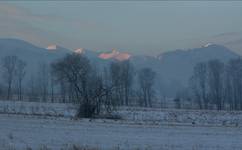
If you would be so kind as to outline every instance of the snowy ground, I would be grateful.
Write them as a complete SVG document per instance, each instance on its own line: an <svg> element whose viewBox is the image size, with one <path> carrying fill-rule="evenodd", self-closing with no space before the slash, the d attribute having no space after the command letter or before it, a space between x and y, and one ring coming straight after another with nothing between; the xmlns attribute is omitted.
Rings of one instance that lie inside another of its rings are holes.
<svg viewBox="0 0 242 150"><path fill-rule="evenodd" d="M24 149L27 147L31 147L35 150L39 146L44 145L54 150L59 149L66 144L71 144L94 147L100 149L142 149L153 150L157 149L166 150L242 150L242 128L238 127L206 127L184 126L151 125L123 124L112 122L103 122L106 120L95 120L91 121L87 119L81 120L75 120L52 118L47 119L28 116L27 117L16 115L2 115L0 117L0 140L1 148L5 150L7 148Z"/></svg>
<svg viewBox="0 0 242 150"><path fill-rule="evenodd" d="M155 125L162 124L172 124L204 126L232 126L236 127L238 126L242 126L242 111L222 111L188 110L161 109L157 108L147 108L123 107L118 109L115 113L119 116L124 120L134 122L141 124L157 124ZM48 103L26 102L0 101L0 114L16 114L42 116L62 117L67 118L71 118L75 116L78 105L69 104L53 103Z"/></svg>
<svg viewBox="0 0 242 150"><path fill-rule="evenodd" d="M18 102L0 101L0 150L25 150L28 148L46 150L46 146L54 150L65 149L70 146L77 145L96 149L97 150L103 149L120 150L138 150L142 149L151 150L237 150L242 150L242 112L213 111L180 110L145 108L119 108L116 113L121 116L122 120L94 119L89 119L73 120L77 107L73 105L45 103L23 102Z"/></svg>
<svg viewBox="0 0 242 150"><path fill-rule="evenodd" d="M49 103L31 102L13 101L0 101L0 113L5 114L16 114L35 115L39 115L61 117L72 117L75 115L77 107L72 104L54 103Z"/></svg>
<svg viewBox="0 0 242 150"><path fill-rule="evenodd" d="M146 108L123 108L119 110L118 109L117 114L120 115L124 120L131 121L153 124L173 124L186 125L207 126L232 126L236 127L238 126L242 127L242 112L240 111L227 111L205 110L186 110L168 109Z"/></svg>

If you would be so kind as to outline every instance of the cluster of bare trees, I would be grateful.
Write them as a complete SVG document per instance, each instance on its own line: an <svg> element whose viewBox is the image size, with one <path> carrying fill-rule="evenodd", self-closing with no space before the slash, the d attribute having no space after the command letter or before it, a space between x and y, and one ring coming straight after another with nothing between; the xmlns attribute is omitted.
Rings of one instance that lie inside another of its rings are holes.
<svg viewBox="0 0 242 150"><path fill-rule="evenodd" d="M134 74L133 67L130 63L129 61L124 61L120 62L113 62L111 63L109 71L110 71L110 75L111 83L110 83L113 88L112 96L116 101L118 104L123 105L129 105L130 103L130 99L133 82L133 76Z"/></svg>
<svg viewBox="0 0 242 150"><path fill-rule="evenodd" d="M25 72L26 63L22 60L15 56L7 56L2 59L2 78L5 83L6 87L7 87L7 91L4 93L7 93L7 98L8 100L12 99L13 91L13 85L15 85L15 88L17 91L18 100L22 100L22 86L23 80L25 76L26 73Z"/></svg>
<svg viewBox="0 0 242 150"><path fill-rule="evenodd" d="M138 74L138 81L140 90L137 90L140 92L139 96L140 94L139 100L140 98L140 105L143 106L148 107L152 107L152 101L154 94L154 89L152 88L154 84L155 74L155 73L152 69L148 68L144 68L140 70Z"/></svg>
<svg viewBox="0 0 242 150"><path fill-rule="evenodd" d="M25 100L34 101L40 101L45 102L49 101L50 97L50 89L54 89L53 84L54 84L51 79L53 79L53 75L50 74L50 66L44 63L39 63L36 68L32 68L31 72L28 68L27 70L28 65L25 61L16 56L12 55L11 56L7 56L2 58L0 64L1 72L0 94L0 98L6 100L22 100L27 101ZM53 98L54 97L53 92L51 98Z"/></svg>
<svg viewBox="0 0 242 150"><path fill-rule="evenodd" d="M127 105L133 104L146 107L152 107L152 98L153 98L155 94L154 87L154 82L156 74L151 68L143 68L139 70L134 71L134 68L131 63L127 60L125 61L119 62L115 62L111 63L110 68L110 73L111 85L113 88L113 99L118 102L119 105L124 105L129 106ZM133 87L135 86L136 88Z"/></svg>
<svg viewBox="0 0 242 150"><path fill-rule="evenodd" d="M239 59L232 59L226 64L218 60L211 60L207 62L203 63L198 63L194 68L193 75L191 79L190 86L192 97L199 109L212 109L216 108L218 110L228 109L233 110L242 110L242 59L238 58Z"/></svg>
<svg viewBox="0 0 242 150"><path fill-rule="evenodd" d="M91 117L95 114L99 113L101 107L101 103L103 99L103 97L107 97L109 93L109 87L105 86L101 79L101 76L98 75L92 67L88 59L81 55L76 54L72 54L67 56L60 60L55 63L52 64L53 72L56 77L57 81L61 82L63 84L67 83L72 89L73 91L72 95L73 94L72 98L79 101L80 105L79 114L77 115L84 117Z"/></svg>
<svg viewBox="0 0 242 150"><path fill-rule="evenodd" d="M152 99L154 96L154 88L153 90L155 76L155 72L148 68L144 68L136 71L129 60L123 61L113 61L107 66L97 69L98 66L94 66L84 55L74 54L69 54L51 64L43 63L39 63L37 68L31 69L26 69L27 63L15 56L8 56L3 58L1 65L2 70L1 91L0 93L2 98L10 100L25 100L41 102L53 102L74 103L79 104L80 108L79 116L87 117L91 117L96 114L98 114L103 110L110 112L114 110L116 106L123 106L138 105L148 107L152 107Z"/></svg>
<svg viewBox="0 0 242 150"><path fill-rule="evenodd" d="M143 68L139 70L135 70L132 64L129 60L123 61L113 61L107 66L101 69L97 69L85 56L78 54L69 54L51 64L40 63L37 68L35 73L31 72L27 74L26 70L27 63L16 56L7 56L1 59L1 77L0 95L2 99L13 100L25 100L43 102L51 102L74 103L79 104L80 108L79 116L90 117L103 111L107 112L111 112L118 106L135 106L152 107L152 100L154 100L155 92L154 86L156 74L151 68ZM214 109L221 110L225 109L236 110L242 110L242 58L232 59L226 63L216 60L211 60L207 62L202 62L195 65L192 76L189 83L189 88L179 93L174 100L176 108L182 108L185 102L189 103L190 107L202 109Z"/></svg>
<svg viewBox="0 0 242 150"><path fill-rule="evenodd" d="M134 89L133 87L135 74L133 67L129 61L117 61L111 63L108 69L105 67L103 71L99 72L91 64L87 58L81 55L77 54L71 54L56 62L52 64L52 71L56 78L57 82L62 82L68 85L73 90L69 90L72 92L72 100L78 101L76 102L80 104L80 109L79 116L86 117L91 117L101 112L103 108L107 112L111 112L118 105L123 105L127 106L132 104L136 104L136 99ZM145 68L139 72L138 81L143 82L139 84L143 92L141 92L144 96L145 106L151 106L151 98L153 85L154 81L155 73L150 69Z"/></svg>

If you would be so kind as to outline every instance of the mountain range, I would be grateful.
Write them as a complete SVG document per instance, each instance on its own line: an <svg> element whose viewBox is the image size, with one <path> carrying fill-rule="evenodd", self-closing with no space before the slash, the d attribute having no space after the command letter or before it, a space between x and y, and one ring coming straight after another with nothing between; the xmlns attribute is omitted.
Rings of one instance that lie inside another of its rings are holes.
<svg viewBox="0 0 242 150"><path fill-rule="evenodd" d="M27 72L32 72L37 71L37 65L41 63L50 63L72 52L82 54L89 58L93 63L98 64L106 64L111 61L115 60L117 61L130 60L136 70L146 67L152 68L157 74L156 91L162 91L167 95L174 96L174 93L181 88L187 85L189 79L192 73L193 68L196 63L201 62L207 61L213 59L218 59L225 62L232 58L241 57L229 49L223 46L214 44L208 44L199 48L195 48L186 50L182 50L180 49L172 51L162 53L156 56L132 55L127 52L121 52L115 49L109 52L98 52L90 50L83 48L79 48L74 50L70 50L54 44L50 45L45 48L38 47L32 44L22 40L16 39L0 39L0 58L10 55L15 55L27 62Z"/></svg>

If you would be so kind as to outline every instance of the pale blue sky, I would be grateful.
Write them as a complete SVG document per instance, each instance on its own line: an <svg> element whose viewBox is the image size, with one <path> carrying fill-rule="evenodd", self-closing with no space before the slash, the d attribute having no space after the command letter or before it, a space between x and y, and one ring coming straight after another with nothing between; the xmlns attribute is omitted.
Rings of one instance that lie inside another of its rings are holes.
<svg viewBox="0 0 242 150"><path fill-rule="evenodd" d="M217 35L232 35L230 34L242 35L242 2L234 1L235 2L222 1L218 2L214 1L206 1L202 2L198 1L175 1L169 2L165 1L155 2L144 2L140 1L128 2L123 1L115 2L92 2L78 1L68 2L46 1L39 2L23 1L21 2L0 2L0 26L1 38L5 37L20 38L44 47L49 44L57 44L72 49L82 47L95 50L108 50L115 48L125 51L129 51L133 53L149 54L152 55L165 51L180 48L189 48L198 46L207 42Z"/></svg>

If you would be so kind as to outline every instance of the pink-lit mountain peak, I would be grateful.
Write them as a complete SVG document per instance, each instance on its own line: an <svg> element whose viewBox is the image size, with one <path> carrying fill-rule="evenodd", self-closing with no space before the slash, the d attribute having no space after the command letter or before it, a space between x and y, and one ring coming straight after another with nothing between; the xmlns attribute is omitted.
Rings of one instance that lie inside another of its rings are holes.
<svg viewBox="0 0 242 150"><path fill-rule="evenodd" d="M83 48L78 48L74 50L75 53L80 54L84 54L85 53L85 49Z"/></svg>
<svg viewBox="0 0 242 150"><path fill-rule="evenodd" d="M54 44L50 44L52 45L48 45L46 49L51 51L52 50L56 50L58 46Z"/></svg>
<svg viewBox="0 0 242 150"><path fill-rule="evenodd" d="M125 52L120 52L116 49L112 49L112 50L111 52L101 53L99 56L99 58L104 59L115 59L121 61L128 60L131 56L129 53Z"/></svg>

